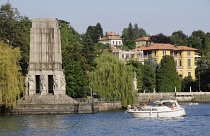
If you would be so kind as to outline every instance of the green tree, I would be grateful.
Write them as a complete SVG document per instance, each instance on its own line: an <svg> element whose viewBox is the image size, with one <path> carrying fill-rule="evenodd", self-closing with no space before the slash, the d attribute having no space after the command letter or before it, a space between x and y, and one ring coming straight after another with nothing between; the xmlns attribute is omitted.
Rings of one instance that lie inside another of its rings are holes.
<svg viewBox="0 0 210 136"><path fill-rule="evenodd" d="M175 32L174 33L173 31L172 36L169 37L171 42L171 44L179 46L184 46L182 45L186 46L187 44L187 38L188 38L186 34L182 33L184 32L180 30Z"/></svg>
<svg viewBox="0 0 210 136"><path fill-rule="evenodd" d="M154 58L153 59L152 55L149 55L149 56L145 63L146 64L152 67L155 72L156 72L156 71L158 67L158 65Z"/></svg>
<svg viewBox="0 0 210 136"><path fill-rule="evenodd" d="M139 24L134 24L133 33L134 31L134 39L133 40L143 37L144 37L148 36L146 32L143 28L139 28L138 25Z"/></svg>
<svg viewBox="0 0 210 136"><path fill-rule="evenodd" d="M101 24L99 23L96 24L95 28L97 33L97 40L101 37L103 37L103 28L101 27ZM98 42L98 41L97 42Z"/></svg>
<svg viewBox="0 0 210 136"><path fill-rule="evenodd" d="M77 43L79 43L81 38L80 34L77 33L79 32L76 32L74 28L69 24L71 23L64 20L58 20L58 23L60 31L61 41L62 49L66 47L65 46L77 44L79 49L81 49L84 47L81 45Z"/></svg>
<svg viewBox="0 0 210 136"><path fill-rule="evenodd" d="M169 37L164 35L163 33L159 33L159 34L151 36L150 39L152 42L157 43L171 43L171 42Z"/></svg>
<svg viewBox="0 0 210 136"><path fill-rule="evenodd" d="M86 34L88 34L93 42L94 43L98 43L98 39L101 37L103 37L103 30L99 22L98 24L97 22L96 26L89 26L87 29Z"/></svg>
<svg viewBox="0 0 210 136"><path fill-rule="evenodd" d="M131 23L129 23L128 29L127 34L128 32L128 40L134 40L134 34L133 27Z"/></svg>
<svg viewBox="0 0 210 136"><path fill-rule="evenodd" d="M143 70L143 89L144 91L149 90L147 91L153 92L156 87L156 76L155 71L152 67L148 65L144 65Z"/></svg>
<svg viewBox="0 0 210 136"><path fill-rule="evenodd" d="M135 41L133 40L128 40L124 42L124 46L125 46L129 49L131 49L129 50L135 49Z"/></svg>
<svg viewBox="0 0 210 136"><path fill-rule="evenodd" d="M1 12L0 17L0 40L2 40L6 43L14 47L19 47L21 51L21 55L22 57L20 61L20 67L21 65L23 75L25 75L27 73L27 69L29 57L29 49L30 35L31 21L26 17L20 16L20 14L16 8L13 8L11 4L10 3L6 3L6 4L1 5L0 12Z"/></svg>
<svg viewBox="0 0 210 136"><path fill-rule="evenodd" d="M63 49L63 65L65 70L64 71L66 78L66 91L67 95L68 95L75 98L82 98L86 97L88 93L87 90L88 83L86 71L88 67L86 59L81 55L79 50L77 47L79 46L69 45Z"/></svg>
<svg viewBox="0 0 210 136"><path fill-rule="evenodd" d="M92 67L96 66L95 65L94 60L97 55L97 53L93 42L90 37L88 33L86 33L83 38L82 41L82 43L84 46L82 50L82 57L83 55L86 59L87 61L87 65L88 64Z"/></svg>
<svg viewBox="0 0 210 136"><path fill-rule="evenodd" d="M128 65L126 65L112 54L107 51L104 51L99 57L95 59L96 65L97 63L96 68L94 71L88 73L89 81L89 86L94 90L92 91L97 92L99 97L104 98L102 97L107 97L117 99L121 99L122 103L123 106L127 106L129 104L134 105L135 103L136 92L134 91L133 78L133 67Z"/></svg>
<svg viewBox="0 0 210 136"><path fill-rule="evenodd" d="M197 83L198 81L198 86L200 86L199 89L203 91L210 91L210 85L209 87L210 81L210 52L206 53L208 54L202 56L197 62L196 73L196 78L198 79Z"/></svg>
<svg viewBox="0 0 210 136"><path fill-rule="evenodd" d="M175 61L173 57L174 56L168 55L164 55L160 63L160 68L158 69L157 76L157 80L156 78L157 82L157 91L160 92L174 92L176 86L176 92L181 91L181 86L180 79L177 72L176 73L176 68Z"/></svg>
<svg viewBox="0 0 210 136"><path fill-rule="evenodd" d="M143 82L143 74L142 70L143 72L143 67L144 67L142 63L138 61L134 60L131 60L127 62L127 65L132 65L134 68L135 73L136 71L137 85L138 90L142 90Z"/></svg>
<svg viewBox="0 0 210 136"><path fill-rule="evenodd" d="M22 69L21 68L19 65L19 61L21 58L21 54L19 48L13 48L10 46L9 46L1 41L0 42L0 102L5 102L5 103L7 107L11 107L15 106L17 100L23 92L24 88L23 87L23 81L24 79L21 72L18 72Z"/></svg>
<svg viewBox="0 0 210 136"><path fill-rule="evenodd" d="M198 90L196 89L198 89L196 85L196 81L194 80L193 80L192 76L187 76L189 77L184 77L181 81L181 91L184 92L190 92L190 88L191 86L191 91L195 91L194 92Z"/></svg>

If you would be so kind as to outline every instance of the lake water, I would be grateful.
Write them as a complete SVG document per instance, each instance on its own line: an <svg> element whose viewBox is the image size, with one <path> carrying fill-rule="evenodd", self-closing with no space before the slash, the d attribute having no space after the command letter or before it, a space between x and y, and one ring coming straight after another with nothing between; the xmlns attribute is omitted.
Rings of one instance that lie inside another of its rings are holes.
<svg viewBox="0 0 210 136"><path fill-rule="evenodd" d="M176 118L130 118L125 114L124 110L117 111L113 111L101 112L95 114L61 115L22 115L6 116L0 117L0 135L16 135L14 136L23 135L56 135L60 136L64 135L73 136L111 136L126 136L130 135L135 136L176 136L180 135L189 136L210 136L210 104L199 104L197 105L182 104L180 105L185 106L187 115L186 117Z"/></svg>

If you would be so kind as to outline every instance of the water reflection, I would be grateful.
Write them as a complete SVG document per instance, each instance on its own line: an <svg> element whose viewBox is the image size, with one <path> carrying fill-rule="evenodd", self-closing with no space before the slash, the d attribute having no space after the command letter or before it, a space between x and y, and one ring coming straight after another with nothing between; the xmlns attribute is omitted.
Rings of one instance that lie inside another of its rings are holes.
<svg viewBox="0 0 210 136"><path fill-rule="evenodd" d="M198 104L200 105L194 106L185 105L187 113L187 117L175 118L129 118L125 115L123 110L119 111L100 112L96 114L90 114L68 115L30 115L8 116L0 117L0 135L73 135L80 136L86 135L91 136L98 135L96 136L111 135L115 136L118 135L180 135L209 135L208 130L210 126L209 122L206 121L210 119L210 104Z"/></svg>

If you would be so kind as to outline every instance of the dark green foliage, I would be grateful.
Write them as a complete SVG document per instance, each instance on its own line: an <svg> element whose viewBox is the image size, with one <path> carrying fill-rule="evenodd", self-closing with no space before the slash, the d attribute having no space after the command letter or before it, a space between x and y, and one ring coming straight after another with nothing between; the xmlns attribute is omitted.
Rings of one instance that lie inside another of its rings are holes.
<svg viewBox="0 0 210 136"><path fill-rule="evenodd" d="M127 34L128 38L127 40L134 40L134 34L133 27L131 23L130 22L127 30L127 32L128 36Z"/></svg>
<svg viewBox="0 0 210 136"><path fill-rule="evenodd" d="M100 37L103 37L103 30L100 23L97 23L95 27L97 34L97 39L98 37L97 41Z"/></svg>
<svg viewBox="0 0 210 136"><path fill-rule="evenodd" d="M70 45L75 44L79 42L80 42L80 38L81 38L79 34L76 32L72 26L70 26L70 23L63 20L58 20L59 30L60 28L61 43L63 49L66 45ZM80 46L77 48L81 49L82 47L81 45L77 45Z"/></svg>
<svg viewBox="0 0 210 136"><path fill-rule="evenodd" d="M209 87L210 83L210 52L209 52L204 56L203 56L198 60L197 65L196 72L196 76L199 88L201 91L210 91L210 85Z"/></svg>
<svg viewBox="0 0 210 136"><path fill-rule="evenodd" d="M96 26L89 26L87 29L86 34L89 35L93 43L97 43L99 38L102 37L103 37L103 30L99 22L98 24L97 22Z"/></svg>
<svg viewBox="0 0 210 136"><path fill-rule="evenodd" d="M130 50L135 49L135 41L133 40L128 40L124 42L124 46L125 46Z"/></svg>
<svg viewBox="0 0 210 136"><path fill-rule="evenodd" d="M22 72L24 76L27 72L27 69L29 57L29 49L30 35L31 21L26 17L22 17L16 8L13 8L11 4L9 3L5 3L7 4L2 5L0 9L1 12L0 17L0 40L4 40L3 41L11 46L15 47L19 47L21 51L22 58L20 61L20 65L22 68Z"/></svg>
<svg viewBox="0 0 210 136"><path fill-rule="evenodd" d="M83 38L82 41L82 43L84 46L82 50L82 57L83 55L86 59L87 60L87 64L88 64L92 67L96 66L95 65L94 61L93 61L97 55L97 53L93 42L90 37L88 33L86 33Z"/></svg>
<svg viewBox="0 0 210 136"><path fill-rule="evenodd" d="M182 87L181 91L184 92L190 92L190 88L191 86L191 91L194 92L198 90L197 86L196 85L196 81L192 79L192 76L187 76L189 77L184 77L181 81L182 85L181 83L181 89Z"/></svg>
<svg viewBox="0 0 210 136"><path fill-rule="evenodd" d="M136 73L137 82L137 86L138 90L142 90L143 82L143 68L144 66L141 62L133 60L131 60L127 62L127 65L132 65L134 68L134 70Z"/></svg>
<svg viewBox="0 0 210 136"><path fill-rule="evenodd" d="M143 68L143 72L142 70L143 76L143 90L151 92L153 92L156 87L156 77L155 70L150 66L145 64Z"/></svg>
<svg viewBox="0 0 210 136"><path fill-rule="evenodd" d="M146 32L143 28L139 28L138 25L139 24L134 24L133 33L134 31L134 40L138 39L139 38L148 36Z"/></svg>
<svg viewBox="0 0 210 136"><path fill-rule="evenodd" d="M151 36L150 39L152 42L157 43L171 43L170 38L169 37L164 35L165 34L160 33L159 34Z"/></svg>
<svg viewBox="0 0 210 136"><path fill-rule="evenodd" d="M122 38L124 42L128 40L135 40L142 37L148 36L146 32L143 28L139 28L137 23L136 25L135 23L134 28L130 22L128 28L124 28L122 34Z"/></svg>
<svg viewBox="0 0 210 136"><path fill-rule="evenodd" d="M146 64L152 67L155 72L156 72L156 71L158 67L158 65L154 58L153 59L152 55L149 55L149 56L145 63Z"/></svg>
<svg viewBox="0 0 210 136"><path fill-rule="evenodd" d="M176 90L177 92L181 91L181 86L180 79L177 72L176 73L176 69L175 62L173 56L167 55L165 57L164 55L160 63L160 68L158 69L157 76L157 91L160 92L174 92L176 86Z"/></svg>
<svg viewBox="0 0 210 136"><path fill-rule="evenodd" d="M66 78L66 89L67 95L71 96L72 97L82 98L86 97L88 92L87 88L88 84L86 72L88 66L85 58L81 56L77 47L78 46L68 45L70 46L65 46L65 48L63 54L63 64L65 71L64 71Z"/></svg>
<svg viewBox="0 0 210 136"><path fill-rule="evenodd" d="M187 37L188 39L187 35L186 35L180 30L175 32L174 33L173 31L172 36L169 37L171 42L171 44L179 46L187 45Z"/></svg>

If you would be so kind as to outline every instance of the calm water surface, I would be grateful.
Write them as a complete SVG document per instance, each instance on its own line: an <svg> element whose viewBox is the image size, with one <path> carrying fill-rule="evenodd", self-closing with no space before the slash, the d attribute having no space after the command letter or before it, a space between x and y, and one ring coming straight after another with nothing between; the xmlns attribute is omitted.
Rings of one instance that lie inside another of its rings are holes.
<svg viewBox="0 0 210 136"><path fill-rule="evenodd" d="M161 136L159 135L172 136L182 135L187 136L210 136L210 104L200 104L196 105L180 104L186 107L187 117L175 118L130 118L125 114L123 110L117 111L100 112L95 114L69 115L22 115L8 116L0 117L0 135L16 135L14 136L23 135L55 135L62 136L60 135L77 136L103 136L107 135L114 136L126 136L130 135L137 136Z"/></svg>

